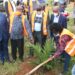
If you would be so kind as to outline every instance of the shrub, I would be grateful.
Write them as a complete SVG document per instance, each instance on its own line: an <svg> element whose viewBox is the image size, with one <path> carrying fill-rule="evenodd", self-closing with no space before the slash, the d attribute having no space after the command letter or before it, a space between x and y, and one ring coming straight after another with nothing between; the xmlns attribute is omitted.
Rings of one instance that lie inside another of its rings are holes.
<svg viewBox="0 0 75 75"><path fill-rule="evenodd" d="M32 45L32 46L34 49L34 54L36 58L37 59L33 62L37 65L48 59L49 57L53 55L54 51L55 52L53 39L52 38L49 42L48 39L45 44L44 48L40 48L42 47L37 43L36 45ZM48 64L43 65L43 68L46 70L52 69L58 61L57 60L53 60L53 61L46 63Z"/></svg>

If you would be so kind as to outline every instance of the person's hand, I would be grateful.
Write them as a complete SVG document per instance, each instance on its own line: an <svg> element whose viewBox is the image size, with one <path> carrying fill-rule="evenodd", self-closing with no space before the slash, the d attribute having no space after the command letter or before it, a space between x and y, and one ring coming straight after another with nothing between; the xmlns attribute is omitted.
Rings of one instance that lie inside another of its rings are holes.
<svg viewBox="0 0 75 75"><path fill-rule="evenodd" d="M50 56L49 59L52 60L56 57L53 56Z"/></svg>
<svg viewBox="0 0 75 75"><path fill-rule="evenodd" d="M30 41L33 45L34 43L34 39L32 38L31 37Z"/></svg>
<svg viewBox="0 0 75 75"><path fill-rule="evenodd" d="M48 34L46 37L49 42L50 40L50 36Z"/></svg>

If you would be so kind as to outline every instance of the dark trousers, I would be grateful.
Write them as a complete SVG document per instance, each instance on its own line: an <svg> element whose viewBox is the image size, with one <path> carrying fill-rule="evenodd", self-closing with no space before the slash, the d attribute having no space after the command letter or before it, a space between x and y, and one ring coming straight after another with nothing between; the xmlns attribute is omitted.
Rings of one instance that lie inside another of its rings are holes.
<svg viewBox="0 0 75 75"><path fill-rule="evenodd" d="M59 40L59 36L54 36L52 31L51 33L50 31L50 38L52 39L53 38L56 45L58 44Z"/></svg>
<svg viewBox="0 0 75 75"><path fill-rule="evenodd" d="M43 49L46 42L47 36L42 36L42 47Z"/></svg>
<svg viewBox="0 0 75 75"><path fill-rule="evenodd" d="M34 32L34 44L39 43L41 45L42 49L45 44L47 36L42 35L42 32Z"/></svg>
<svg viewBox="0 0 75 75"><path fill-rule="evenodd" d="M66 73L68 70L71 57L64 51L62 55L62 56L64 59L63 64L64 62L64 68L63 72Z"/></svg>
<svg viewBox="0 0 75 75"><path fill-rule="evenodd" d="M9 61L9 57L8 48L8 39L2 39L0 42L0 57L3 63L4 63L4 59L5 60Z"/></svg>
<svg viewBox="0 0 75 75"><path fill-rule="evenodd" d="M50 38L53 38L54 37L53 32L50 31Z"/></svg>
<svg viewBox="0 0 75 75"><path fill-rule="evenodd" d="M33 35L34 37L34 44L39 43L42 47L42 39L43 37L41 31L35 31Z"/></svg>
<svg viewBox="0 0 75 75"><path fill-rule="evenodd" d="M19 58L20 59L22 60L23 59L24 51L24 39L23 38L21 39L17 39L15 40L11 39L11 43L12 53L12 57L15 61L17 57L17 50L18 48Z"/></svg>
<svg viewBox="0 0 75 75"><path fill-rule="evenodd" d="M36 33L36 30L33 34L34 38L34 44L39 43L43 49L43 47L46 41L46 36L43 36L40 30L39 32L37 31ZM34 50L31 46L30 49L30 55L33 56Z"/></svg>
<svg viewBox="0 0 75 75"><path fill-rule="evenodd" d="M42 36L41 31L37 32L34 31L33 35L34 39L34 44L39 43L42 47ZM30 48L30 52L29 55L32 56L34 55L34 50L31 46Z"/></svg>

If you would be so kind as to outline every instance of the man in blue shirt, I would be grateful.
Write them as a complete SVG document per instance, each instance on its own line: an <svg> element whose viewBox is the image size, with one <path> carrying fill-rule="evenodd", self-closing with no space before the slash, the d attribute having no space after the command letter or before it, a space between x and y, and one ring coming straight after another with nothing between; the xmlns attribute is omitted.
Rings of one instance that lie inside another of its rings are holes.
<svg viewBox="0 0 75 75"><path fill-rule="evenodd" d="M9 61L8 48L8 43L9 35L8 31L9 31L7 19L6 15L2 13L0 13L0 59L1 59L3 64L4 64L4 60L5 60Z"/></svg>

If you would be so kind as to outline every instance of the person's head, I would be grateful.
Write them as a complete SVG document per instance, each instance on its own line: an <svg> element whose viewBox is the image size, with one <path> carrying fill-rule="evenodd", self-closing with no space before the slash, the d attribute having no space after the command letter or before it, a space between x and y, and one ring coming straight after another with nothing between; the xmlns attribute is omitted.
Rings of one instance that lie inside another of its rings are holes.
<svg viewBox="0 0 75 75"><path fill-rule="evenodd" d="M62 25L61 25L58 23L52 23L54 24L50 25L50 29L54 34L58 34L59 33L60 34L61 33L63 29Z"/></svg>
<svg viewBox="0 0 75 75"><path fill-rule="evenodd" d="M42 8L42 10L45 10L45 4Z"/></svg>
<svg viewBox="0 0 75 75"><path fill-rule="evenodd" d="M53 13L55 14L59 14L59 7L58 6L54 6L53 9Z"/></svg>
<svg viewBox="0 0 75 75"><path fill-rule="evenodd" d="M20 1L17 1L16 3L16 7L17 6L21 4Z"/></svg>
<svg viewBox="0 0 75 75"><path fill-rule="evenodd" d="M38 8L37 9L37 13L40 14L41 14L42 8L40 7Z"/></svg>
<svg viewBox="0 0 75 75"><path fill-rule="evenodd" d="M24 11L23 10L23 9L22 5L18 5L17 7L16 5L16 10L20 12Z"/></svg>
<svg viewBox="0 0 75 75"><path fill-rule="evenodd" d="M63 4L60 5L61 8L65 8L65 5Z"/></svg>
<svg viewBox="0 0 75 75"><path fill-rule="evenodd" d="M57 6L58 4L58 2L54 2L54 6Z"/></svg>

